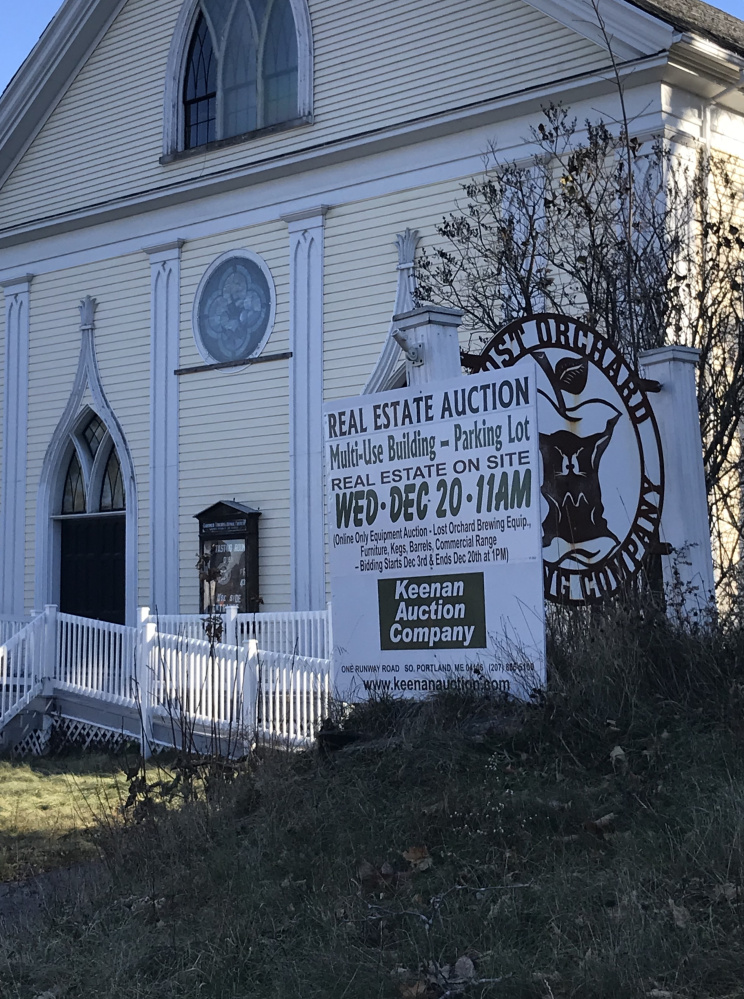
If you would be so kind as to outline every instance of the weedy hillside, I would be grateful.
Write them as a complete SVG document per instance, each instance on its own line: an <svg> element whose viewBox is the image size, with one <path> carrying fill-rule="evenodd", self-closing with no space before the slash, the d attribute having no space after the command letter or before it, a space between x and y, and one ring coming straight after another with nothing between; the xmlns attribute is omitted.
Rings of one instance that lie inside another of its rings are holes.
<svg viewBox="0 0 744 999"><path fill-rule="evenodd" d="M549 692L526 705L448 695L420 704L384 700L358 708L343 724L343 730L360 735L338 751L295 753L266 748L241 767L185 767L183 762L138 776L127 808L102 813L96 838L109 875L25 924L12 925L0 938L0 994L8 999L193 999L518 999L592 999L744 997L744 669L744 633L726 621L691 634L673 629L662 616L645 609L557 618L551 623Z"/></svg>

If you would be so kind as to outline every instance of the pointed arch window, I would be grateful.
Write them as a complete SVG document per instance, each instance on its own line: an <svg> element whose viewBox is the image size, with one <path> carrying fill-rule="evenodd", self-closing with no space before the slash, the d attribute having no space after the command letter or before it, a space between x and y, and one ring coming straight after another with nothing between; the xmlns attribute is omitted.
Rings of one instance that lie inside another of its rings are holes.
<svg viewBox="0 0 744 999"><path fill-rule="evenodd" d="M95 416L86 427L83 434L92 455L94 458L106 433L105 427L99 418Z"/></svg>
<svg viewBox="0 0 744 999"><path fill-rule="evenodd" d="M102 512L124 511L125 507L125 500L121 467L116 452L112 449L104 472L99 507Z"/></svg>
<svg viewBox="0 0 744 999"><path fill-rule="evenodd" d="M87 418L83 418L71 436L72 451L63 485L60 512L64 516L77 516L85 514L124 512L126 508L124 483L118 454L108 431L99 416L88 409Z"/></svg>
<svg viewBox="0 0 744 999"><path fill-rule="evenodd" d="M64 485L62 508L62 514L86 513L86 505L85 486L81 466L76 452L72 454Z"/></svg>
<svg viewBox="0 0 744 999"><path fill-rule="evenodd" d="M308 17L299 33L295 10L305 11L305 0L198 0L197 13L188 47L182 86L183 127L181 146L188 149L254 132L263 128L306 120L309 112L311 86L308 80L311 61Z"/></svg>
<svg viewBox="0 0 744 999"><path fill-rule="evenodd" d="M215 59L209 30L206 19L200 13L189 49L184 87L185 148L206 144L215 140L217 81L217 64Z"/></svg>

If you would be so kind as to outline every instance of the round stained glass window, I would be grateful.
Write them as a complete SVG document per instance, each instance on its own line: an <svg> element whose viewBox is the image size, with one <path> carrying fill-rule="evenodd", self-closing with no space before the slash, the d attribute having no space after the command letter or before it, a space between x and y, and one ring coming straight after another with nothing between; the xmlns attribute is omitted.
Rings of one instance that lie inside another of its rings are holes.
<svg viewBox="0 0 744 999"><path fill-rule="evenodd" d="M214 261L202 279L195 300L193 322L197 345L205 359L211 362L228 362L249 359L260 353L272 329L275 309L274 287L270 272L262 259L246 250L228 252Z"/></svg>

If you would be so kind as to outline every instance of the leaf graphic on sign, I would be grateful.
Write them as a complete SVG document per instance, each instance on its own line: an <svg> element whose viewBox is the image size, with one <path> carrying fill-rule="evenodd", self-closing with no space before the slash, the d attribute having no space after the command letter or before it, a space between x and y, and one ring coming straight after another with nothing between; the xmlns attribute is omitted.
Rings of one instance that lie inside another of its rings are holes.
<svg viewBox="0 0 744 999"><path fill-rule="evenodd" d="M578 394L582 392L586 385L588 374L588 358L580 358L563 357L556 363L555 370L558 383L563 390L573 394Z"/></svg>

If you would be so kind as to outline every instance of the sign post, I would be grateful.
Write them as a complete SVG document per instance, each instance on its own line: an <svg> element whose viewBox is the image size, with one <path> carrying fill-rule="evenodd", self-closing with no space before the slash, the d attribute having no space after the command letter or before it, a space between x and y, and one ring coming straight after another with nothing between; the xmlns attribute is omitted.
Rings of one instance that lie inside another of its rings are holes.
<svg viewBox="0 0 744 999"><path fill-rule="evenodd" d="M524 697L545 682L544 621L539 449L536 415L535 364L531 359L506 370L327 403L324 416L336 694L347 701L373 696L421 696L444 689L501 691Z"/></svg>

